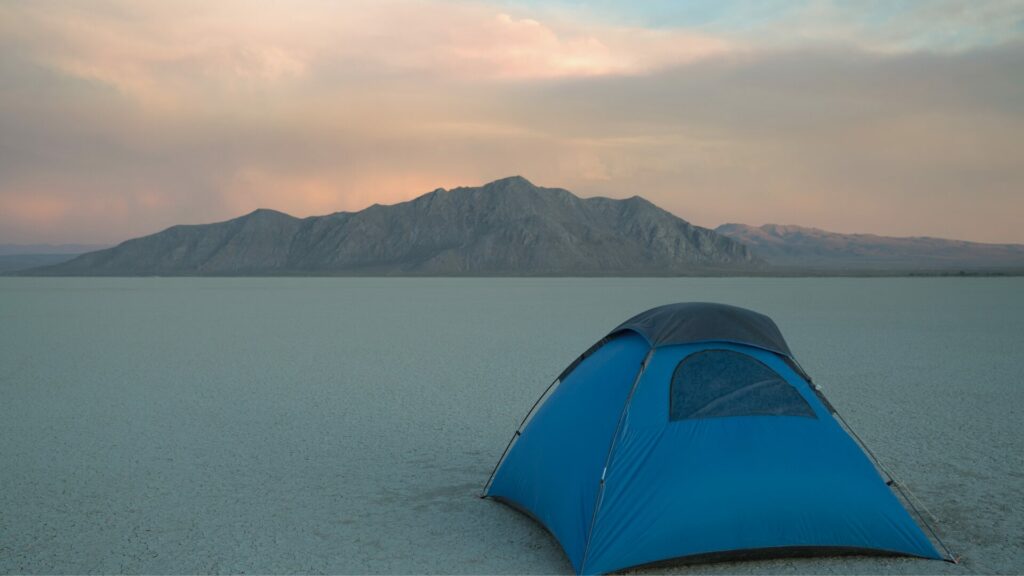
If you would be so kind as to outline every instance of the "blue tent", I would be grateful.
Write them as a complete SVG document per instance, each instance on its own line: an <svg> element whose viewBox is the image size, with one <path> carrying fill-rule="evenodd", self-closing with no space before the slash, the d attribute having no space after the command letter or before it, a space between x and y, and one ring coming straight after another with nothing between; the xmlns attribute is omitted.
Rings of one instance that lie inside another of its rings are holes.
<svg viewBox="0 0 1024 576"><path fill-rule="evenodd" d="M832 408L796 362L772 319L742 308L716 304L685 303L651 309L622 324L585 353L562 374L535 405L514 436L484 490L484 496L506 503L534 518L556 537L577 573L604 573L672 559L704 560L737 557L849 553L873 553L942 558L863 450L841 425Z"/></svg>

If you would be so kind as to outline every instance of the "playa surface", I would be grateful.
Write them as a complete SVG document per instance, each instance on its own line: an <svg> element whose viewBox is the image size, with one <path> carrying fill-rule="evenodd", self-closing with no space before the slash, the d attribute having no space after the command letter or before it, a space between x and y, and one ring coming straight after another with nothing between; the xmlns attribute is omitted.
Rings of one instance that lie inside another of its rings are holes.
<svg viewBox="0 0 1024 576"><path fill-rule="evenodd" d="M569 573L571 569L554 540L534 522L504 506L476 497L519 420L548 383L575 357L625 318L654 305L683 300L717 301L753 308L774 317L801 363L874 452L937 518L947 544L965 557L961 565L909 559L863 557L799 559L660 568L643 573L1018 573L1024 565L1024 298L1024 278L723 279L56 279L0 278L0 573Z"/></svg>

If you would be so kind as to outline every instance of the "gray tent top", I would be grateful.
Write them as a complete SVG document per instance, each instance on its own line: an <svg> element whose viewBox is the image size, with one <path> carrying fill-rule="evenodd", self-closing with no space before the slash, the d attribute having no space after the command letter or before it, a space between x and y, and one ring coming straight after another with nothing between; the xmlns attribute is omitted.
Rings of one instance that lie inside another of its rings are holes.
<svg viewBox="0 0 1024 576"><path fill-rule="evenodd" d="M611 332L609 336L625 331L634 331L646 339L652 347L711 341L735 342L759 347L792 359L792 354L776 324L767 316L744 308L716 303L690 302L665 305L647 310L626 321Z"/></svg>

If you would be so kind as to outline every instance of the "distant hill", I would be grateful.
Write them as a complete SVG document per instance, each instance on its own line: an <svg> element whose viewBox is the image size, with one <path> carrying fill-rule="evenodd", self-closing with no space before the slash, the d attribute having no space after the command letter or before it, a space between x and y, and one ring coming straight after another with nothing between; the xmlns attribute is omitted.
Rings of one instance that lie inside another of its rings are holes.
<svg viewBox="0 0 1024 576"><path fill-rule="evenodd" d="M924 237L890 237L865 234L843 234L799 226L769 224L757 227L740 224L724 224L715 231L745 244L757 255L775 268L854 272L858 271L945 272L968 271L1024 271L1024 245L1010 244L989 244Z"/></svg>
<svg viewBox="0 0 1024 576"><path fill-rule="evenodd" d="M56 264L70 260L79 254L107 247L103 245L75 244L0 244L0 274L37 267Z"/></svg>
<svg viewBox="0 0 1024 576"><path fill-rule="evenodd" d="M33 275L92 276L199 275L690 275L762 269L763 265L743 244L685 221L637 196L628 199L580 198L563 189L538 187L521 177L510 177L479 187L439 189L408 202L387 206L375 205L363 210L300 219L273 210L259 210L229 221L203 225L181 225L104 250L84 254L68 262L24 272Z"/></svg>
<svg viewBox="0 0 1024 576"><path fill-rule="evenodd" d="M0 244L0 256L41 255L59 254L60 255L76 255L108 247L110 245L98 244Z"/></svg>
<svg viewBox="0 0 1024 576"><path fill-rule="evenodd" d="M78 254L0 254L0 274L7 273L44 266L53 265L71 260Z"/></svg>

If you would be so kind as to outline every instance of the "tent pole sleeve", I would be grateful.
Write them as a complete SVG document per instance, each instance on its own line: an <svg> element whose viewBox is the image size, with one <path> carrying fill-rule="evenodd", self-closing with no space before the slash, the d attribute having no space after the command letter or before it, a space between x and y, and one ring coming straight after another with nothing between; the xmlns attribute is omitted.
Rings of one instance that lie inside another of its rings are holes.
<svg viewBox="0 0 1024 576"><path fill-rule="evenodd" d="M587 531L584 554L579 573L583 575L588 557L590 544L604 492L606 475L612 460L619 435L627 413L637 387L655 349L653 346L647 353L641 363L621 412L612 438L599 481L599 485L594 505L590 525Z"/></svg>

